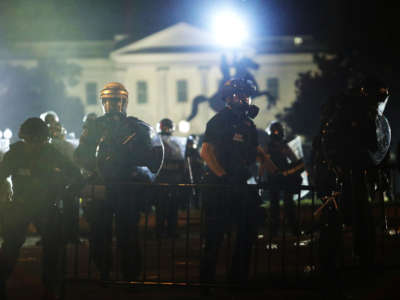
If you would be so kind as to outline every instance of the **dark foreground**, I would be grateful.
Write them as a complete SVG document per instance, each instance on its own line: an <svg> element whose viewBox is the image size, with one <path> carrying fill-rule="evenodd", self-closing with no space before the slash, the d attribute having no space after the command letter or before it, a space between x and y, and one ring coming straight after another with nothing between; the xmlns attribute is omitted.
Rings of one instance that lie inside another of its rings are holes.
<svg viewBox="0 0 400 300"><path fill-rule="evenodd" d="M127 284L117 285L104 285L96 279L96 274L92 275L92 279L87 279L87 273L79 271L79 276L74 278L71 273L66 274L69 278L65 285L65 299L94 299L98 300L105 299L195 299L199 298L218 299L400 299L400 269L393 266L385 270L378 268L374 275L367 279L362 277L360 273L353 269L348 269L342 273L342 278L345 296L335 296L331 293L335 288L329 291L324 288L319 288L321 284L318 274L310 272L308 276L303 272L297 277L284 274L278 270L264 275L260 273L253 280L254 286L248 289L236 290L228 288L215 288L211 296L201 296L199 287L176 286L132 285ZM35 245L37 238L33 237L28 239L27 243L21 251L21 257L14 273L8 284L9 290L9 299L42 299L43 289L40 279L40 258L41 248ZM397 261L400 236L391 236L385 244L385 261ZM85 259L87 251L87 243L83 243L79 248L81 253L79 261L80 265L88 265ZM148 281L157 280L149 271ZM74 250L74 246L69 246L70 251ZM194 267L191 272L196 272Z"/></svg>

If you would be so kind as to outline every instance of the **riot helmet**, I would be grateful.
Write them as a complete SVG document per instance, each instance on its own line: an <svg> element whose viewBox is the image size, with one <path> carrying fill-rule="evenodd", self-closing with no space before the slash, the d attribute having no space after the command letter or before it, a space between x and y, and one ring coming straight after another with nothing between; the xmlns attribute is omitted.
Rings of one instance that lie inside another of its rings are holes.
<svg viewBox="0 0 400 300"><path fill-rule="evenodd" d="M197 136L193 135L189 135L187 138L186 146L187 148L191 148L196 149L197 147L198 140Z"/></svg>
<svg viewBox="0 0 400 300"><path fill-rule="evenodd" d="M282 124L282 123L275 121L273 123L272 121L266 130L269 135L270 135L271 139L276 140L283 140L285 136L284 128Z"/></svg>
<svg viewBox="0 0 400 300"><path fill-rule="evenodd" d="M46 124L46 125L50 126L55 123L58 122L59 122L59 118L57 114L53 111L49 111L45 112L40 115L40 119L42 119Z"/></svg>
<svg viewBox="0 0 400 300"><path fill-rule="evenodd" d="M222 89L222 98L226 103L227 106L231 108L235 112L239 114L246 114L250 111L249 117L254 118L258 113L258 107L251 105L251 97L255 94L256 90L256 86L251 80L247 80L240 78L229 79L223 86Z"/></svg>
<svg viewBox="0 0 400 300"><path fill-rule="evenodd" d="M226 102L227 98L232 97L235 95L244 98L244 100L248 100L246 98L251 98L254 94L256 91L256 87L254 83L250 80L246 80L241 78L234 78L225 82L222 89L222 99ZM248 102L250 105L249 101L246 102Z"/></svg>
<svg viewBox="0 0 400 300"><path fill-rule="evenodd" d="M160 131L161 135L171 135L175 128L173 121L167 118L165 118L161 120L159 125L160 127Z"/></svg>
<svg viewBox="0 0 400 300"><path fill-rule="evenodd" d="M87 113L84 117L82 121L84 122L82 123L84 123L88 122L93 121L97 118L97 114L93 112L89 113Z"/></svg>
<svg viewBox="0 0 400 300"><path fill-rule="evenodd" d="M382 115L389 98L389 90L387 85L380 79L375 77L369 76L362 81L360 85L360 92L361 96L367 97L367 104L377 108L379 114Z"/></svg>
<svg viewBox="0 0 400 300"><path fill-rule="evenodd" d="M20 127L18 135L19 137L29 143L40 143L47 142L49 138L50 134L49 133L49 128L43 120L39 118L33 117L35 118L30 118L25 121Z"/></svg>
<svg viewBox="0 0 400 300"><path fill-rule="evenodd" d="M361 94L367 96L375 96L378 102L384 102L388 96L389 95L389 91L387 86L383 81L378 78L372 77L366 77L361 83Z"/></svg>
<svg viewBox="0 0 400 300"><path fill-rule="evenodd" d="M116 82L110 82L104 86L100 93L100 97L102 101L103 109L105 114L109 114L118 113L126 114L126 111L128 103L128 92L124 86L120 83Z"/></svg>
<svg viewBox="0 0 400 300"><path fill-rule="evenodd" d="M197 153L198 141L198 137L194 135L191 135L187 137L186 144L185 153L185 157L192 156L196 151Z"/></svg>

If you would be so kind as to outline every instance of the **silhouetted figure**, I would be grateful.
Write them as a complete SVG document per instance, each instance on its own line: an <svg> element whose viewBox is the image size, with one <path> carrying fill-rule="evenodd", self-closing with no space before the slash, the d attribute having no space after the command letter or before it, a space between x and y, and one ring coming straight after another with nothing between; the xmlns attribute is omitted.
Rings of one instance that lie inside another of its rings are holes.
<svg viewBox="0 0 400 300"><path fill-rule="evenodd" d="M185 166L186 182L193 184L198 184L202 182L204 177L204 163L202 159L198 150L197 137L192 135L187 138L185 153ZM195 209L200 209L200 191L196 187L185 191L190 194L191 202Z"/></svg>
<svg viewBox="0 0 400 300"><path fill-rule="evenodd" d="M51 126L57 122L59 122L59 118L57 114L53 111L48 111L41 114L40 117L46 124L46 125L50 127Z"/></svg>
<svg viewBox="0 0 400 300"><path fill-rule="evenodd" d="M165 118L160 121L160 133L164 148L164 159L162 167L156 180L157 183L164 183L177 184L183 182L184 168L184 160L183 153L179 145L172 135L174 128L173 122L169 119ZM158 238L161 238L165 235L171 238L177 237L178 210L182 193L178 188L174 187L166 188L161 187L157 189L156 204L156 231Z"/></svg>
<svg viewBox="0 0 400 300"><path fill-rule="evenodd" d="M0 183L11 174L13 185L13 201L6 204L3 221L3 242L0 255L0 298L5 300L5 283L13 271L19 255L19 251L25 240L29 224L33 223L42 237L43 244L42 277L45 288L45 299L53 299L56 295L58 285L61 279L59 260L65 241L63 230L61 214L57 202L65 189L67 185L74 186L79 190L83 180L77 167L69 160L61 154L49 143L49 130L45 123L40 118L29 118L20 127L19 136L22 140L10 146L10 150L5 155L0 167Z"/></svg>
<svg viewBox="0 0 400 300"><path fill-rule="evenodd" d="M271 160L280 171L272 174L267 174L267 178L270 188L269 192L271 205L270 207L271 227L270 229L272 236L277 236L280 225L280 204L281 194L283 194L283 198L285 218L293 235L297 233L297 226L293 196L301 184L302 178L300 174L304 169L304 165L296 164L297 170L294 169L294 164L298 163L298 159L285 140L285 135L283 125L279 122L273 122L269 127L270 135L269 133L270 140L264 148L264 152L269 155ZM290 170L294 170L292 174L287 174Z"/></svg>
<svg viewBox="0 0 400 300"><path fill-rule="evenodd" d="M321 218L321 228L319 252L321 272L325 281L328 285L330 280L338 281L337 265L342 247L342 223L352 228L353 236L353 250L355 258L359 262L363 275L371 275L375 261L375 228L369 196L373 199L381 192L382 182L381 166L390 146L390 130L389 123L383 115L383 111L388 99L388 89L382 81L374 78L368 78L361 83L360 88L330 99L324 107L322 115L320 134L314 141L314 181L317 185L319 196L329 203L323 211Z"/></svg>
<svg viewBox="0 0 400 300"><path fill-rule="evenodd" d="M65 139L65 130L59 122L53 122L49 127L50 132L51 142L57 150L72 161L73 161L73 156L75 149L73 145Z"/></svg>

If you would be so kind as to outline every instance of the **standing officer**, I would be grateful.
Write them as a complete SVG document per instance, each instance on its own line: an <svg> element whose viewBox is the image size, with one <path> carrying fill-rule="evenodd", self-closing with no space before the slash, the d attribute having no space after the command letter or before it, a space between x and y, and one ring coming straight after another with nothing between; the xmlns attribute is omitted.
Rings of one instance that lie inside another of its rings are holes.
<svg viewBox="0 0 400 300"><path fill-rule="evenodd" d="M293 199L293 192L301 183L302 179L299 172L295 172L294 174L283 176L282 174L286 171L292 169L292 165L298 161L298 159L286 142L283 125L279 122L272 122L269 127L270 135L269 133L270 141L264 148L264 152L269 155L271 160L280 171L273 174L268 174L268 182L271 187L270 191L271 211L271 233L273 237L277 235L280 223L280 205L279 205L281 191L284 194L283 199L284 203L285 215L292 233L296 233L296 222L295 209ZM304 170L304 164L302 164L300 171Z"/></svg>
<svg viewBox="0 0 400 300"><path fill-rule="evenodd" d="M165 118L160 121L160 133L164 148L164 159L162 168L157 178L157 182L162 183L178 184L183 182L184 160L182 151L178 143L173 139L172 134L174 130L174 125L171 119ZM181 194L177 188L169 187L168 189L162 188L158 189L156 208L156 232L158 237L161 238L164 234L164 230L165 222L167 222L167 236L173 238L177 236L178 207Z"/></svg>
<svg viewBox="0 0 400 300"><path fill-rule="evenodd" d="M57 150L72 161L73 161L74 146L69 142L66 140L65 135L65 130L59 122L53 122L49 127L51 139L51 142Z"/></svg>
<svg viewBox="0 0 400 300"><path fill-rule="evenodd" d="M64 243L63 239L60 214L56 203L60 195L68 184L77 187L82 180L79 170L74 164L61 154L49 142L49 130L45 123L39 118L29 118L20 126L19 136L22 140L12 145L5 155L0 167L0 183L11 174L13 186L13 201L7 203L3 224L3 242L0 254L0 289L3 288L3 300L5 296L5 285L16 264L19 254L19 250L25 241L28 224L33 223L42 237L43 245L42 277L46 290L46 297L54 294L59 275L57 271L58 267L60 252Z"/></svg>
<svg viewBox="0 0 400 300"><path fill-rule="evenodd" d="M359 260L362 276L370 276L374 274L374 270L376 242L376 233L375 222L369 197L373 199L375 195L383 190L382 170L384 161L389 149L391 138L390 126L383 113L389 97L389 91L386 84L378 78L367 77L358 88L332 98L324 105L321 120L320 132L313 149L316 154L314 159L317 181L316 187L321 196L334 194L336 197L324 197L328 202L321 216L321 227L319 253L321 276L328 285L337 288L331 282L339 282L340 276L338 269L340 254L343 249L343 239L342 224L351 225L353 236L353 253ZM328 180L333 182L326 184Z"/></svg>
<svg viewBox="0 0 400 300"><path fill-rule="evenodd" d="M91 174L93 183L98 184L105 184L106 190L104 201L100 199L94 199L88 208L89 222L91 226L90 242L91 254L95 263L101 272L101 278L105 280L109 279L112 263L112 232L113 216L115 215L117 245L120 259L120 269L125 280L135 280L141 273L141 258L138 235L138 227L140 212L146 199L145 186L132 186L125 183L147 183L153 180L161 165L163 157L163 147L157 135L149 125L134 117L127 117L126 112L128 101L128 92L121 83L112 82L107 84L101 91L100 96L105 114L92 122L90 126L85 126L75 156L76 161Z"/></svg>
<svg viewBox="0 0 400 300"><path fill-rule="evenodd" d="M204 163L197 148L197 137L191 134L187 139L185 151L185 164L186 182L189 182L191 184L198 184L202 182L204 174ZM196 209L200 209L200 194L198 188L193 188L186 192L190 193L191 203Z"/></svg>
<svg viewBox="0 0 400 300"><path fill-rule="evenodd" d="M46 125L50 127L51 126L56 123L59 122L59 118L57 114L53 111L48 111L41 114L40 117L46 124Z"/></svg>
<svg viewBox="0 0 400 300"><path fill-rule="evenodd" d="M248 277L251 249L257 233L259 201L257 193L245 187L247 180L250 176L249 166L255 163L259 147L256 128L252 120L258 112L258 108L251 104L251 96L254 92L255 88L251 81L238 78L227 81L223 87L222 92L226 107L212 118L207 124L201 155L207 165L208 169L205 180L206 183L214 184L229 185L229 188L210 188L204 191L204 200L206 231L204 252L201 263L200 276L203 283L211 282L215 280L218 251L223 240L224 234L231 226L236 225L236 240L229 278L231 282L240 283L246 282Z"/></svg>

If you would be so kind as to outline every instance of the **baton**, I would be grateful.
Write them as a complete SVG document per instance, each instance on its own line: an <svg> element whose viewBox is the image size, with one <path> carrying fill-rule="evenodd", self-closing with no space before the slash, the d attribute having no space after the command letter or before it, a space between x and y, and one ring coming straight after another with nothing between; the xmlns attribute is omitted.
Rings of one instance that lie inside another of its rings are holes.
<svg viewBox="0 0 400 300"><path fill-rule="evenodd" d="M331 202L333 202L335 209L338 210L338 206L336 201L336 197L341 193L338 192L334 192L332 196L328 197L329 196L326 196L323 198L327 200L322 204L322 206L317 209L313 214L314 216L318 216L325 207Z"/></svg>
<svg viewBox="0 0 400 300"><path fill-rule="evenodd" d="M193 174L192 172L191 161L190 156L187 156L187 160L189 172L189 177L191 185L192 184L194 184ZM193 196L196 196L196 192L194 187L192 187L192 192Z"/></svg>

